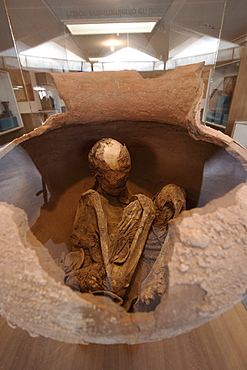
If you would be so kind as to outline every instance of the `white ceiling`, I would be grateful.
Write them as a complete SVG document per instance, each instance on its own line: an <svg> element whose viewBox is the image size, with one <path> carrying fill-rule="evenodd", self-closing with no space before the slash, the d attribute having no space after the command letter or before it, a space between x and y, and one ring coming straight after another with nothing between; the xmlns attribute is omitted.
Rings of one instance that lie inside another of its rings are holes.
<svg viewBox="0 0 247 370"><path fill-rule="evenodd" d="M191 37L206 35L218 37L221 32L222 39L231 42L247 34L247 0L135 0L129 1L115 0L69 0L5 0L15 40L26 49L34 47L50 40L54 40L61 46L65 47L85 60L92 58L105 57L112 53L109 47L104 45L105 41L115 37L122 42L116 50L129 46L137 49L161 60L167 60L169 50L173 50L186 42ZM127 21L157 19L157 24L152 33L148 34L110 35L78 36L70 35L65 23L69 22L116 21L121 20ZM4 7L4 0L0 0L0 51L10 49L13 45L9 30L8 22Z"/></svg>

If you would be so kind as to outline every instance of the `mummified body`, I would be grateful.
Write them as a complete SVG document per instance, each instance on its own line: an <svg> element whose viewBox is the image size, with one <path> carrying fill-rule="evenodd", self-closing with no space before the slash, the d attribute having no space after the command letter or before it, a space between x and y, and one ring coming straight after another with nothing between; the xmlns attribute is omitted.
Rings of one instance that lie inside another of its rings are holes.
<svg viewBox="0 0 247 370"><path fill-rule="evenodd" d="M166 290L166 275L165 266L156 266L155 261L159 254L163 254L163 260L167 256L169 245L164 242L167 231L167 224L170 219L177 216L185 207L185 195L183 190L175 185L166 185L153 200L142 194L131 195L127 189L126 184L131 165L130 155L126 147L112 139L102 139L94 145L89 154L89 161L92 172L96 178L94 188L82 194L77 210L72 234L69 241L71 252L66 257L64 265L66 284L73 288L82 292L90 292L97 294L108 292L110 296L115 297L120 302L128 296L128 301L137 301L135 306L137 310L142 310ZM140 266L139 273L135 273L138 265ZM161 270L157 279L157 268Z"/></svg>

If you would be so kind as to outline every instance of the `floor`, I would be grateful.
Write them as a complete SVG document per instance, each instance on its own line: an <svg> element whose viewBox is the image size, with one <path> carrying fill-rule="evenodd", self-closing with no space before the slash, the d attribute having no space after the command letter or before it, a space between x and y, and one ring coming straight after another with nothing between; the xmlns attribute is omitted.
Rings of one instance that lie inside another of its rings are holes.
<svg viewBox="0 0 247 370"><path fill-rule="evenodd" d="M0 333L1 338L0 353L0 370L77 370L167 370L247 370L247 312L244 304L240 303L217 318L190 332L176 337L157 342L134 345L102 345L90 344L86 346L66 344L42 337L31 338L27 332L18 328L14 329L10 328L4 319L0 318Z"/></svg>

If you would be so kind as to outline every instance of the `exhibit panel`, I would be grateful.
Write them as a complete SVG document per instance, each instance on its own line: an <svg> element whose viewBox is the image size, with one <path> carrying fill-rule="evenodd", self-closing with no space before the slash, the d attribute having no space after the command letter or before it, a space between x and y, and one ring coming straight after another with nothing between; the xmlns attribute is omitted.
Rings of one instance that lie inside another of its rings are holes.
<svg viewBox="0 0 247 370"><path fill-rule="evenodd" d="M181 335L196 336L201 344L211 320L220 326L222 312L229 319L238 315L246 323L246 313L240 303L246 295L247 156L245 147L246 95L246 26L242 16L244 6L242 2L224 1L157 0L151 4L138 1L113 3L43 0L19 2L7 0L1 3L4 23L11 37L0 43L1 96L5 116L7 111L13 126L4 124L0 139L0 195L1 301L0 314L9 324L55 345L58 340L63 345L79 349L86 344L99 350L109 344L118 351L131 344L138 348L152 342L173 347ZM243 365L244 343L237 343L235 335L232 343L226 342L216 365ZM195 346L196 359L201 356L205 367L207 356L215 367L211 348L206 355ZM239 355L239 363L234 353L228 364L223 359L227 347L232 346ZM208 330L208 335L214 337L217 332ZM162 364L171 370L174 364ZM79 368L75 361L70 368ZM235 328L229 328L229 337ZM190 368L189 360L184 368Z"/></svg>

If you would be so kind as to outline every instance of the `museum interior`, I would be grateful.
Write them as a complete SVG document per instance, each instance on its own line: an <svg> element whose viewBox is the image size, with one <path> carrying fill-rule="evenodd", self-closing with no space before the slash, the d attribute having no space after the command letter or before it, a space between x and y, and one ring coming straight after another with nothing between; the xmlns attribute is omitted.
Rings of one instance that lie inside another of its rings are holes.
<svg viewBox="0 0 247 370"><path fill-rule="evenodd" d="M11 110L14 118L2 117L0 123L0 144L4 144L42 124L52 114L66 110L64 102L59 99L56 89L49 73L54 72L76 72L136 70L145 78L155 78L170 71L179 66L202 62L206 63L201 77L205 85L201 116L202 123L222 131L231 136L235 130L236 122L244 122L247 116L245 100L246 92L246 0L210 1L157 0L150 5L148 1L108 1L103 4L99 1L74 1L51 0L47 1L37 0L27 1L1 0L1 40L0 44L1 100L10 102L6 108L1 103L1 115L7 109ZM244 123L238 123L236 135L243 140ZM132 30L124 27L140 27ZM114 28L107 30L106 24ZM221 111L228 104L226 112ZM232 96L226 94L227 89Z"/></svg>
<svg viewBox="0 0 247 370"><path fill-rule="evenodd" d="M247 205L246 201L247 141L247 0L62 0L0 0L0 251L4 273L1 277L0 310L1 345L0 352L0 369L120 370L155 369L245 370L247 366L247 354L246 242ZM145 267L145 247L153 255L151 267ZM150 236L150 227L161 246L158 255ZM160 226L159 219L164 212L166 206L165 232ZM78 247L82 241L93 248L93 253ZM80 272L90 256L94 263ZM85 208L89 212L84 219L80 212ZM154 282L159 286L154 294L151 286ZM97 242L102 251L98 257L96 248ZM117 180L111 177L117 167ZM162 207L158 204L163 190ZM124 238L127 232L129 248Z"/></svg>

